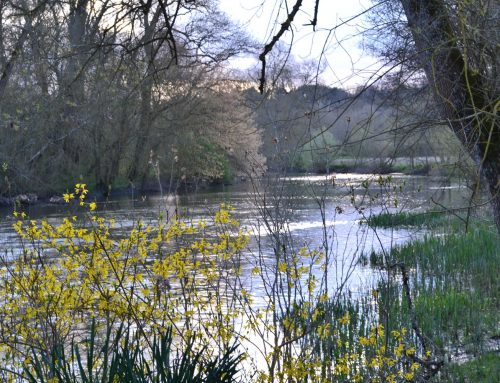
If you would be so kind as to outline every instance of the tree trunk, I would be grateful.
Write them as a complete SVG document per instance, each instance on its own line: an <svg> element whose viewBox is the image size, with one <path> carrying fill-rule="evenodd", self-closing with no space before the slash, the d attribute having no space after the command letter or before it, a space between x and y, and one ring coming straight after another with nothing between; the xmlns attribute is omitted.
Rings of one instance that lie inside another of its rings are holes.
<svg viewBox="0 0 500 383"><path fill-rule="evenodd" d="M426 76L433 90L443 118L448 120L453 131L468 151L478 167L478 173L487 182L491 198L491 204L497 229L500 234L500 127L498 117L498 91L495 87L496 78L486 81L469 68L467 59L461 50L458 42L459 37L451 22L443 0L401 0Z"/></svg>
<svg viewBox="0 0 500 383"><path fill-rule="evenodd" d="M61 88L62 104L62 118L59 124L59 128L66 136L61 148L65 154L68 161L65 166L76 166L80 165L81 157L83 150L79 137L83 137L84 120L85 122L83 106L85 102L85 59L88 48L86 44L86 26L88 17L87 8L88 0L71 0L69 6L70 10L67 19L67 28L70 50L64 70L62 79L63 81Z"/></svg>
<svg viewBox="0 0 500 383"><path fill-rule="evenodd" d="M138 182L140 190L144 188L147 175L147 168L150 152L150 136L152 128L152 94L154 82L153 77L155 69L154 64L158 51L154 46L153 36L160 16L160 6L152 16L151 22L149 19L149 13L144 14L144 35L143 39L145 60L146 60L146 70L140 88L140 96L139 123L137 135L137 139L133 154L132 161L128 173L128 177L131 182Z"/></svg>
<svg viewBox="0 0 500 383"><path fill-rule="evenodd" d="M43 57L42 48L44 42L43 39L43 23L37 23L32 30L33 32L31 37L32 41L32 48L34 64L34 73L36 81L40 89L43 96L48 99L49 95L49 79L47 58Z"/></svg>
<svg viewBox="0 0 500 383"><path fill-rule="evenodd" d="M84 99L84 63L87 48L85 39L86 35L86 25L88 16L86 8L89 0L77 0L72 4L68 20L68 30L69 40L71 47L71 53L66 70L66 96L70 102L80 106Z"/></svg>
<svg viewBox="0 0 500 383"><path fill-rule="evenodd" d="M24 25L21 33L13 47L10 58L6 62L2 69L0 76L0 101L2 100L14 67L15 62L18 56L21 52L22 48L28 37L32 24L31 18L28 17Z"/></svg>

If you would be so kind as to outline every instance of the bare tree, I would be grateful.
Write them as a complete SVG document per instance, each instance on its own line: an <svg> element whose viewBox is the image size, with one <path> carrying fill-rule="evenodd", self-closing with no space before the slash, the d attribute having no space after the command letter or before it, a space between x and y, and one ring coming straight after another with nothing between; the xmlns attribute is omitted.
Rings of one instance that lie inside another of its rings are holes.
<svg viewBox="0 0 500 383"><path fill-rule="evenodd" d="M219 90L204 91L208 82L218 78L224 61L245 50L248 40L218 8L218 2L213 0L191 1L172 0L116 1L73 0L69 1L18 0L0 3L0 159L5 173L0 186L1 193L26 191L59 192L77 179L93 177L98 188L106 193L118 178L142 188L154 175L149 164L151 151L167 162L175 137L183 134L192 135L197 128L173 123L169 117L175 107L181 114L195 106L192 97L221 99ZM205 119L206 135L214 146L221 149L221 156L235 159L239 148L222 142L221 136L210 131L226 125L208 119L224 119L220 113L210 113ZM252 138L250 124L242 124ZM157 153L160 148L169 153ZM238 161L229 161L235 167ZM206 104L205 99L198 106Z"/></svg>

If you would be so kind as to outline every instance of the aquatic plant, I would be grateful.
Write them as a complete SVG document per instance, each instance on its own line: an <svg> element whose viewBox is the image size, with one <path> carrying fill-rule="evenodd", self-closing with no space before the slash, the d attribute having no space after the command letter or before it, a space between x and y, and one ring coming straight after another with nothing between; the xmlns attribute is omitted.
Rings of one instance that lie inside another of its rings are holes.
<svg viewBox="0 0 500 383"><path fill-rule="evenodd" d="M370 215L366 221L366 224L373 227L377 227L388 228L400 226L408 226L429 227L442 222L449 217L446 212L437 211L421 212L420 213L403 211L398 213L383 213L376 215Z"/></svg>

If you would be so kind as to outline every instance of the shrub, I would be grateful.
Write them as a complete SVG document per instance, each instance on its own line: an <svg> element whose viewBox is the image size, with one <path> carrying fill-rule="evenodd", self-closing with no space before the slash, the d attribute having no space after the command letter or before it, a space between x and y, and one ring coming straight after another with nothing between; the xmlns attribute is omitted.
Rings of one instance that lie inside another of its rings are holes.
<svg viewBox="0 0 500 383"><path fill-rule="evenodd" d="M83 220L75 216L68 216L55 226L46 220L28 220L24 213L15 213L18 219L14 226L21 242L22 253L2 256L0 296L0 365L16 374L33 364L30 355L34 350L41 355L50 356L67 346L74 340L79 341L88 335L89 323L93 323L97 338L114 331L119 324L135 334L138 344L148 344L148 339L158 338L172 329L176 347L202 349L207 359L212 355L224 355L234 344L231 322L240 312L226 309L239 296L226 293L235 281L228 278L238 273L240 252L247 245L248 237L231 217L229 209L223 205L211 221L186 222L176 217L166 223L162 218L152 226L139 222L124 237L120 237L113 221L95 214L96 205L85 201L86 185L77 184L74 193L65 194L65 199L69 202L75 199L87 212ZM101 358L110 358L105 353Z"/></svg>

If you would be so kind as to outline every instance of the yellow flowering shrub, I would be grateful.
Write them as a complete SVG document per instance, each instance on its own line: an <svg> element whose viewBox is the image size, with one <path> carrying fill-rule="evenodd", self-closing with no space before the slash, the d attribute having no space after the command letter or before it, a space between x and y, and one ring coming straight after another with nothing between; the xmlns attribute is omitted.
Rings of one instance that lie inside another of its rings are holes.
<svg viewBox="0 0 500 383"><path fill-rule="evenodd" d="M218 356L238 339L247 357L245 368L254 366L253 380L264 382L415 382L423 371L416 355L424 353L413 345L405 328L388 331L374 319L348 305L332 302L323 288L323 282L313 269L324 269L325 253L305 247L290 253L277 246L275 262L247 262L249 267L247 278L260 278L265 294L256 305L251 291L244 289L240 280L242 269L242 251L247 248L249 237L234 218L231 206L222 205L211 219L194 222L174 217L168 221L160 219L154 224L138 223L124 235L114 221L97 214L97 203L86 202L87 188L85 184L76 184L74 191L63 194L66 202L75 201L84 213L65 217L56 223L45 220L30 220L24 212L15 212L14 228L19 238L21 252L0 256L0 366L4 366L2 378L6 381L21 382L19 373L35 369L31 354L33 350L48 356L58 348L66 348L75 338L84 341L91 325L100 334L108 334L118 326L126 326L145 344L164 330L172 329L179 346L194 341L197 349ZM102 365L101 354L88 356L96 359L91 365ZM430 357L425 353L420 360Z"/></svg>
<svg viewBox="0 0 500 383"><path fill-rule="evenodd" d="M258 375L259 382L337 382L386 382L390 383L422 381L422 377L427 373L425 363L430 360L431 351L417 350L412 332L404 327L387 332L384 326L377 322L376 318L359 305L348 301L336 302L323 298L315 306L308 302L296 306L285 316L279 319L281 329L279 346L267 355L266 362L275 369L271 372L262 369ZM272 360L280 361L273 366Z"/></svg>
<svg viewBox="0 0 500 383"><path fill-rule="evenodd" d="M31 220L23 213L15 213L17 220L14 224L22 249L21 253L2 256L0 266L0 365L9 366L14 372L30 363L29 350L35 349L49 355L55 347L69 343L70 339L83 335L93 320L103 332L119 323L127 323L146 339L161 329L173 327L176 338L181 342L196 334L199 347L210 345L211 349L228 347L233 338L232 321L240 314L234 302L238 297L232 285L239 269L239 253L247 246L248 236L232 218L229 207L223 207L216 212L214 221L186 222L176 216L168 222L161 220L151 226L139 221L125 236L120 236L114 221L97 215L95 202L87 203L85 198L88 191L85 184L77 184L73 193L65 193L64 198L68 203L75 199L85 210L84 214L66 217L56 224L43 220Z"/></svg>

